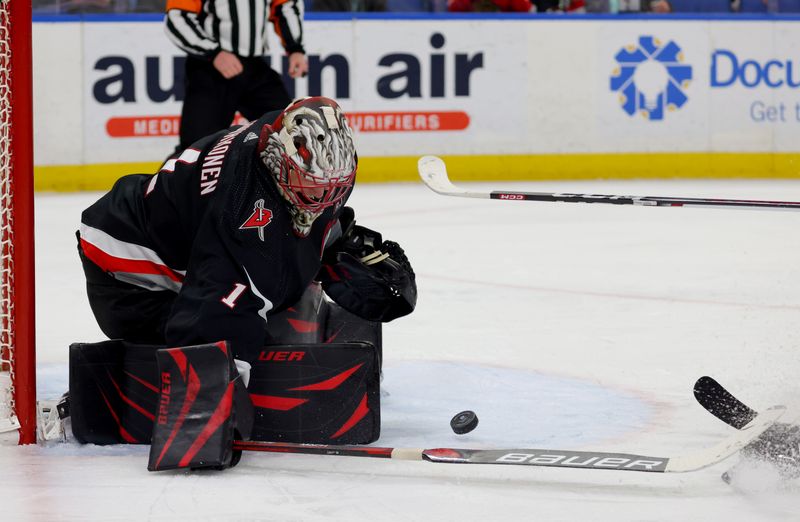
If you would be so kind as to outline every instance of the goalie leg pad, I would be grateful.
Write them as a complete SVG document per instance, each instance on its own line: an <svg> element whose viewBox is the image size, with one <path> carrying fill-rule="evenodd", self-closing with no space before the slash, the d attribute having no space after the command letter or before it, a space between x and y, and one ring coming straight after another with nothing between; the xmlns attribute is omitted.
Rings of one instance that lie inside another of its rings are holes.
<svg viewBox="0 0 800 522"><path fill-rule="evenodd" d="M368 444L378 439L380 432L380 363L378 351L372 344L361 342L344 343L277 345L265 347L253 364L249 389L256 413L253 439L262 441L331 444Z"/></svg>
<svg viewBox="0 0 800 522"><path fill-rule="evenodd" d="M259 440L341 444L364 444L376 441L380 433L380 405L381 323L367 321L351 314L334 303L324 303L329 308L325 320L319 327L328 343L294 344L277 344L264 347L252 361L250 390L258 404L252 438ZM160 401L160 376L156 353L165 346L139 345L117 340L94 343L75 343L70 346L70 379L69 404L72 432L77 442L97 444L150 444ZM244 411L250 403L239 394L236 398L243 406L236 405L237 411ZM240 417L237 427L243 439L249 435Z"/></svg>
<svg viewBox="0 0 800 522"><path fill-rule="evenodd" d="M161 385L158 409L154 426L148 469L154 471L182 468L227 468L238 462L238 456L234 454L232 446L235 435L243 439L249 438L252 429L253 411L247 392L235 366L229 347L225 342L211 344L159 350L157 355Z"/></svg>
<svg viewBox="0 0 800 522"><path fill-rule="evenodd" d="M158 371L155 355L160 346L134 344L119 340L94 343L73 343L69 349L69 410L72 432L78 442L102 445L123 443L148 444L151 438L154 415L158 401Z"/></svg>

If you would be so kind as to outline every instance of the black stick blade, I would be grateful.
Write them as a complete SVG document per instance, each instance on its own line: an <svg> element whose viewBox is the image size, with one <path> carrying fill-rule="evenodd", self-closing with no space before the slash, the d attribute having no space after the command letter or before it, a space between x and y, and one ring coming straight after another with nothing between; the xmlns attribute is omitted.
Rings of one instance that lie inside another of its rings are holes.
<svg viewBox="0 0 800 522"><path fill-rule="evenodd" d="M694 395L697 401L709 412L727 424L738 429L742 428L750 422L757 416L757 412L750 408L735 397L714 379L708 376L703 376L697 380L694 386Z"/></svg>

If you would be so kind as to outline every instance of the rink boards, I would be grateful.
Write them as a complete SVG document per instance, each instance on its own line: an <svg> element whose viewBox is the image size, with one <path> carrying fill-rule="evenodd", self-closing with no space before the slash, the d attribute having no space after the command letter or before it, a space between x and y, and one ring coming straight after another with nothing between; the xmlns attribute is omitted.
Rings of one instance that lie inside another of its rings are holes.
<svg viewBox="0 0 800 522"><path fill-rule="evenodd" d="M414 181L416 157L432 153L447 157L457 179L530 179L676 177L796 177L800 128L800 58L800 19L643 17L410 16L400 19L307 15L305 35L311 68L307 78L286 81L295 96L323 94L341 102L358 134L362 181ZM183 54L167 40L159 15L140 17L50 17L34 23L35 140L38 189L63 190L107 187L121 173L153 170L175 146L183 91ZM271 62L276 69L283 70L282 48L273 40Z"/></svg>

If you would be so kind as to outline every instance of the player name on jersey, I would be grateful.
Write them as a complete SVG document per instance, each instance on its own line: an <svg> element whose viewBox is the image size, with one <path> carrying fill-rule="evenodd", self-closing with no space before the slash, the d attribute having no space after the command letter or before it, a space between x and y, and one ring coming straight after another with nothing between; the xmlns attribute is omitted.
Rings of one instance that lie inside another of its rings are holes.
<svg viewBox="0 0 800 522"><path fill-rule="evenodd" d="M223 160L227 151L230 147L230 144L236 136L250 126L243 126L225 135L206 156L203 161L201 172L201 196L210 195L216 188Z"/></svg>

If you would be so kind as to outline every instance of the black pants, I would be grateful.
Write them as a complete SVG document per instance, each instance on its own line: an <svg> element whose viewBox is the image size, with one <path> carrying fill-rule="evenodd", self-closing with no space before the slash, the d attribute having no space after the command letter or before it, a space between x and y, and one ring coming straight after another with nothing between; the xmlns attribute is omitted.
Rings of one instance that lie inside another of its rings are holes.
<svg viewBox="0 0 800 522"><path fill-rule="evenodd" d="M165 325L177 293L170 291L152 291L114 279L86 257L79 243L78 249L86 279L87 293L91 309L101 330L111 339L122 339L135 343L165 345Z"/></svg>
<svg viewBox="0 0 800 522"><path fill-rule="evenodd" d="M287 106L291 100L280 75L269 67L263 57L240 58L244 71L231 79L225 79L209 61L189 56L185 63L185 97L181 117L179 150L183 150L199 139L230 126L237 110L251 122L271 110L281 110Z"/></svg>

